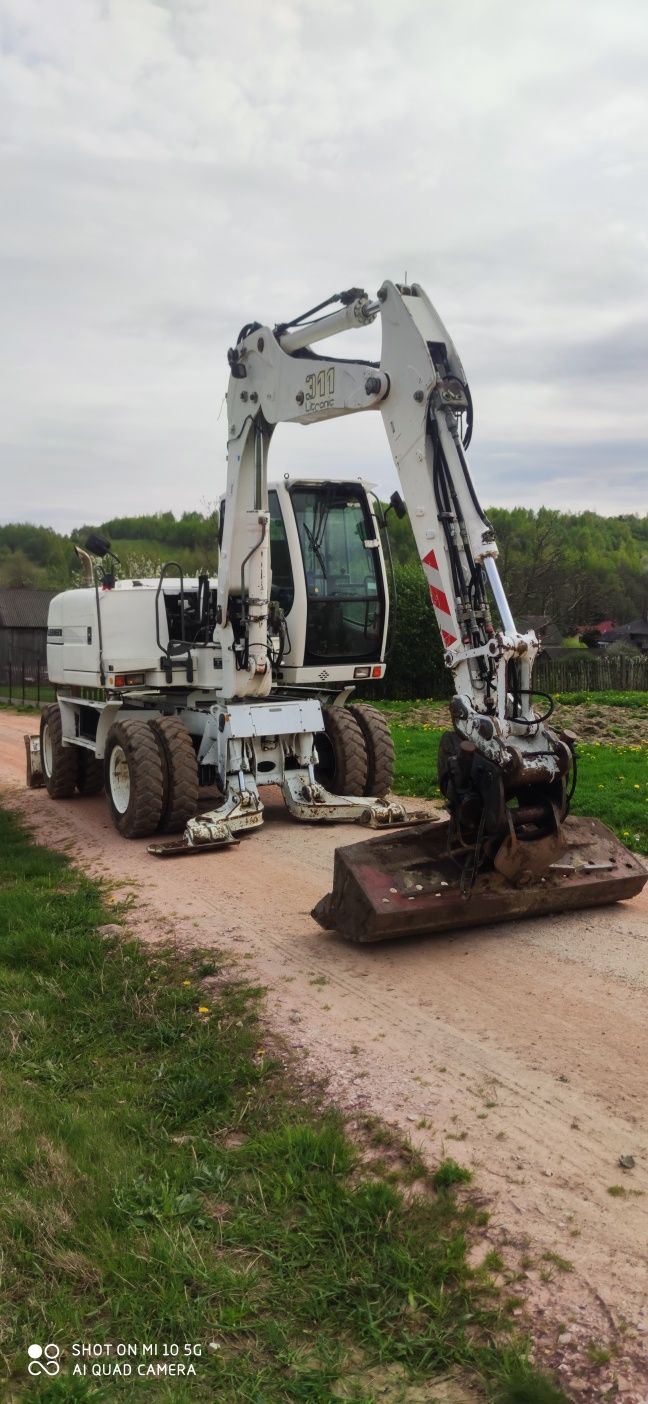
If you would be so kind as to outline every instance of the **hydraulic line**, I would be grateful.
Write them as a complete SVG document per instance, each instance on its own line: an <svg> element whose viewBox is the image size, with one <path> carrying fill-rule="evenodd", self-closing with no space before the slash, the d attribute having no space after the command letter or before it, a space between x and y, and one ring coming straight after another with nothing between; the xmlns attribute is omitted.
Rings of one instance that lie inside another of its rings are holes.
<svg viewBox="0 0 648 1404"><path fill-rule="evenodd" d="M473 428L473 404L469 386L466 382L464 386L464 390L468 406L466 420L466 430L462 441L464 450L467 450L472 440Z"/></svg>
<svg viewBox="0 0 648 1404"><path fill-rule="evenodd" d="M464 522L463 515L440 438L436 421L432 412L430 422L436 475L435 492L438 484L442 485L442 498L444 511L449 511L451 500L460 533L467 566L469 572L468 597L466 602L466 587L464 573L456 542L452 538L447 521L443 522L449 546L455 588L464 605L471 602L474 615L486 607L482 568L477 566L473 557ZM477 638L473 637L472 643L479 645L485 641L483 634L483 620L477 626ZM487 671L482 665L479 669L482 676L486 676ZM437 505L439 505L439 497L437 492Z"/></svg>
<svg viewBox="0 0 648 1404"><path fill-rule="evenodd" d="M245 644L242 664L240 666L247 669L249 662L249 600L246 608L245 601L245 566L256 552L263 546L267 531L267 522L263 521L260 539L253 546L241 563L241 609L244 615Z"/></svg>
<svg viewBox="0 0 648 1404"><path fill-rule="evenodd" d="M366 296L365 291L359 288L351 288L339 294L334 294L317 305L289 321L276 325L274 329L275 336L278 338L289 329L299 326L317 313L337 302L341 302L344 306L348 306L360 297Z"/></svg>
<svg viewBox="0 0 648 1404"><path fill-rule="evenodd" d="M439 517L443 528L447 546L456 597L464 603L466 588L462 565L457 546L450 529L449 519L452 515L445 472L446 466L438 433L438 426L432 413L429 422L433 459L433 485Z"/></svg>
<svg viewBox="0 0 648 1404"><path fill-rule="evenodd" d="M491 523L485 515L477 497L471 477L461 440L457 430L456 436L457 450L467 487L474 506L480 518L489 529L492 529Z"/></svg>
<svg viewBox="0 0 648 1404"><path fill-rule="evenodd" d="M555 708L555 702L551 694L545 692L538 689L524 689L518 688L517 691L519 696L539 697L545 699L549 704L548 710L540 716L533 719L517 717L515 719L518 724L528 726L534 726L546 722L552 715Z"/></svg>

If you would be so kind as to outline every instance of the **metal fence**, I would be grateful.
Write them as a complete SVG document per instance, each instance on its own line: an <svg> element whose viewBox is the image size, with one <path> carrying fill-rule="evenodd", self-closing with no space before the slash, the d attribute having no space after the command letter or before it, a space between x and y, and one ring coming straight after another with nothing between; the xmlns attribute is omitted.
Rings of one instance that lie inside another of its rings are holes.
<svg viewBox="0 0 648 1404"><path fill-rule="evenodd" d="M534 685L552 694L580 691L597 692L608 691L648 691L648 656L636 657L620 655L607 655L595 652L587 653L574 650L574 658L551 658L541 654L534 670ZM55 700L55 688L50 684L45 664L22 659L0 662L0 701L37 707L48 701ZM444 686L434 690L433 696L451 694L451 681L449 673L442 678ZM393 689L385 685L383 689L372 691L372 696L402 696L400 689L397 695ZM390 682L388 667L386 683Z"/></svg>
<svg viewBox="0 0 648 1404"><path fill-rule="evenodd" d="M46 667L38 661L30 662L23 658L17 661L10 659L0 665L0 700L10 703L38 707L45 701L55 700L55 691L49 682Z"/></svg>

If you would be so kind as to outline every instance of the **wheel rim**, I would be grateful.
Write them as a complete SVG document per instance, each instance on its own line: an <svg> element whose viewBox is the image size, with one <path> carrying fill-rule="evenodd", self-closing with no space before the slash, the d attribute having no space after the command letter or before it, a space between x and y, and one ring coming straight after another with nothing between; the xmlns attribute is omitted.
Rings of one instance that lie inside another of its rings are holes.
<svg viewBox="0 0 648 1404"><path fill-rule="evenodd" d="M115 745L110 755L109 770L109 779L110 793L113 804L118 813L125 814L130 801L131 787L130 772L126 755L121 745Z"/></svg>
<svg viewBox="0 0 648 1404"><path fill-rule="evenodd" d="M51 736L49 727L46 723L43 729L42 746L42 761L44 772L47 778L51 778L52 774L53 760L53 749Z"/></svg>

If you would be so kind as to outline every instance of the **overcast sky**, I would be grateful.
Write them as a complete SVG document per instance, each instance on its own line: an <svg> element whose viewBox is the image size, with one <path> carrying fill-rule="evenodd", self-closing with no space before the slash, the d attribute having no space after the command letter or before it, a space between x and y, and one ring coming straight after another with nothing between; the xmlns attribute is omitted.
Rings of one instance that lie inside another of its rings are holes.
<svg viewBox="0 0 648 1404"><path fill-rule="evenodd" d="M648 511L648 170L648 11L644 0L526 0L249 0L237 6L213 0L0 0L0 269L1 315L0 519L41 521L63 529L120 513L201 508L216 501L225 481L227 350L244 321L284 321L333 292L359 283L373 293L385 277L422 282L453 335L471 382L476 424L470 463L484 504L594 508L605 513ZM272 472L367 475L389 493L397 485L379 414L315 427L282 427L273 440ZM378 336L347 337L343 355L379 354Z"/></svg>

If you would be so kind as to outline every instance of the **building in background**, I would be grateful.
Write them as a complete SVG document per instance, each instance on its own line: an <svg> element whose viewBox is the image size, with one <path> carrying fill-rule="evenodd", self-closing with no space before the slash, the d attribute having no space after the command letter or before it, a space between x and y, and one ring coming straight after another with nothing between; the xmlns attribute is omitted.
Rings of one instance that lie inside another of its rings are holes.
<svg viewBox="0 0 648 1404"><path fill-rule="evenodd" d="M17 669L24 668L30 672L40 665L40 669L45 673L46 661L47 619L49 603L58 591L16 587L12 588L0 588L0 668L4 673L10 664Z"/></svg>

